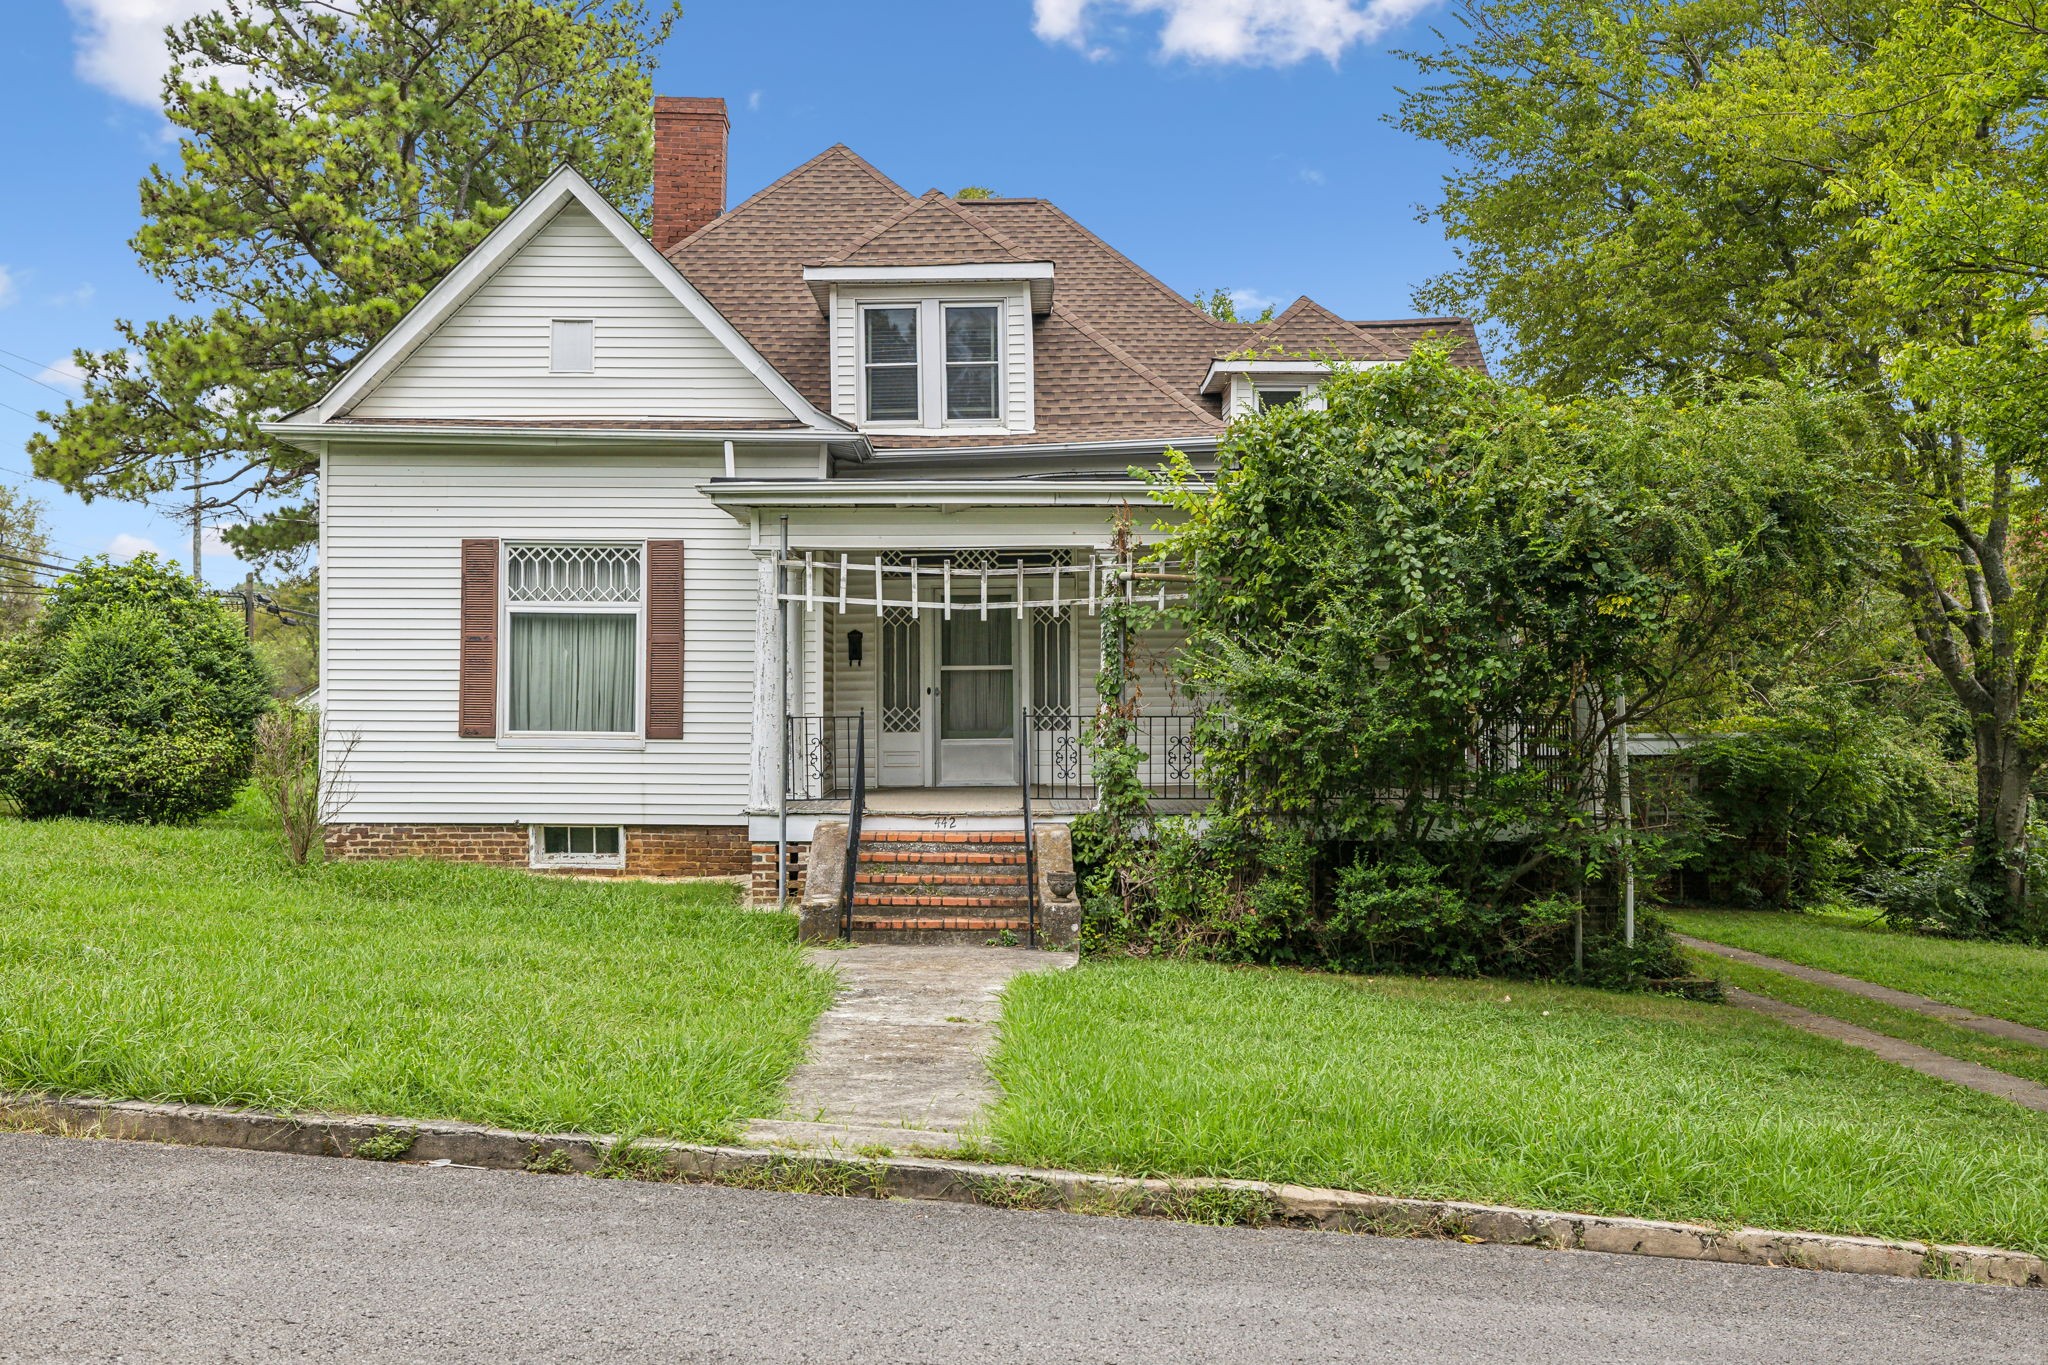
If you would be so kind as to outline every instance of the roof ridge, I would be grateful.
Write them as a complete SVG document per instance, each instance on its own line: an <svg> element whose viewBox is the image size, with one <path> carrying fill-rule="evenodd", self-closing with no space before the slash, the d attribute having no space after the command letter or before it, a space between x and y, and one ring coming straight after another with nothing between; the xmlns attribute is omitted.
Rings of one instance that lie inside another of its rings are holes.
<svg viewBox="0 0 2048 1365"><path fill-rule="evenodd" d="M1282 312L1260 327L1254 335L1255 342L1276 337L1284 324L1312 309L1356 338L1363 345L1381 353L1378 358L1395 359L1392 349L1378 337L1366 332L1356 324L1343 318L1334 311L1306 294L1302 294Z"/></svg>
<svg viewBox="0 0 2048 1365"><path fill-rule="evenodd" d="M951 197L936 188L914 198L872 231L825 263L840 265L889 232L928 207L937 204L942 205L968 227L1017 260L1029 259L1020 247L1005 235L982 223L962 209Z"/></svg>
<svg viewBox="0 0 2048 1365"><path fill-rule="evenodd" d="M1049 199L1040 198L1029 202L1036 202L1061 219L1074 230L1124 263L1140 278L1171 299L1189 314L1213 326L1224 325L1204 309L1173 289L1126 254L1110 244Z"/></svg>
<svg viewBox="0 0 2048 1365"><path fill-rule="evenodd" d="M1055 301L1050 310L1050 315L1061 319L1128 369L1179 404L1208 422L1217 423L1218 418L1089 324L1066 309L1063 304Z"/></svg>
<svg viewBox="0 0 2048 1365"><path fill-rule="evenodd" d="M663 254L669 255L731 221L735 216L783 188L803 174L829 158L838 157L843 158L887 188L915 203L916 198L843 143L835 143L809 159L779 176L742 201L671 245Z"/></svg>

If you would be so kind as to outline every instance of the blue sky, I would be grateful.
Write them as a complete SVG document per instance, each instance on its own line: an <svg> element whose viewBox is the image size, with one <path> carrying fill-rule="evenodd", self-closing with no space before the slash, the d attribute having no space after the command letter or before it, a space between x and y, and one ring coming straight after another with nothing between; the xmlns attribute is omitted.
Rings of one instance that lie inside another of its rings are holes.
<svg viewBox="0 0 2048 1365"><path fill-rule="evenodd" d="M1183 293L1222 285L1255 302L1310 294L1348 317L1405 316L1414 287L1453 261L1436 225L1417 221L1417 206L1433 201L1446 161L1384 121L1413 72L1387 49L1430 46L1441 9L1424 0L912 0L856 5L815 0L692 0L661 57L659 93L725 96L732 110L730 185L733 202L832 143L843 141L912 191L983 183L1002 193L1047 196ZM55 554L128 553L153 545L184 559L190 533L149 506L103 500L89 505L26 474L34 410L61 402L70 350L111 344L113 319L159 317L175 302L136 267L126 245L137 224L136 184L152 162L174 153L153 107L164 23L203 8L203 0L32 0L9 7L9 41L0 52L0 182L10 186L0 220L0 481L28 487L49 506ZM238 580L243 568L214 543L206 569L217 584Z"/></svg>

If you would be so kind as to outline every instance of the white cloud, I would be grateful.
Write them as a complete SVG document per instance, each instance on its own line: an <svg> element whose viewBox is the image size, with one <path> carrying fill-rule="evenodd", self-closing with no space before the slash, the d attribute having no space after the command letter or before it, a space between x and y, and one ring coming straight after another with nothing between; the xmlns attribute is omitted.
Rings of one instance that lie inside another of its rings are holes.
<svg viewBox="0 0 2048 1365"><path fill-rule="evenodd" d="M96 295L96 289L92 284L86 283L73 290L63 291L50 296L47 301L52 307L63 307L84 306L92 302Z"/></svg>
<svg viewBox="0 0 2048 1365"><path fill-rule="evenodd" d="M150 109L160 106L161 82L170 62L162 34L166 26L179 23L203 11L217 7L217 0L64 0L76 26L76 72L81 79L123 99Z"/></svg>
<svg viewBox="0 0 2048 1365"><path fill-rule="evenodd" d="M749 112L757 112L761 109L764 95L763 91L757 89L749 92L746 97L746 105Z"/></svg>
<svg viewBox="0 0 2048 1365"><path fill-rule="evenodd" d="M19 294L18 287L10 270L5 265L0 265L0 307L5 307L15 302Z"/></svg>
<svg viewBox="0 0 2048 1365"><path fill-rule="evenodd" d="M115 561L125 563L142 554L162 554L160 547L150 539L120 532L108 543L107 552Z"/></svg>
<svg viewBox="0 0 2048 1365"><path fill-rule="evenodd" d="M202 553L209 558L220 556L233 556L234 552L224 539L222 526L202 526Z"/></svg>
<svg viewBox="0 0 2048 1365"><path fill-rule="evenodd" d="M1234 306L1240 318L1252 319L1268 308L1277 308L1280 300L1252 288L1234 288L1229 291Z"/></svg>
<svg viewBox="0 0 2048 1365"><path fill-rule="evenodd" d="M1093 22L1099 11L1160 16L1158 55L1164 58L1223 64L1287 66L1317 55L1334 64L1347 48L1372 41L1432 5L1437 0L1034 0L1034 31L1042 40L1069 45L1095 60L1107 55L1109 50L1094 39Z"/></svg>
<svg viewBox="0 0 2048 1365"><path fill-rule="evenodd" d="M51 362L35 376L39 382L70 391L82 390L85 375L71 357L67 356Z"/></svg>
<svg viewBox="0 0 2048 1365"><path fill-rule="evenodd" d="M1305 183L1319 186L1326 183L1326 176L1322 170L1312 167L1302 167L1297 173L1299 179Z"/></svg>

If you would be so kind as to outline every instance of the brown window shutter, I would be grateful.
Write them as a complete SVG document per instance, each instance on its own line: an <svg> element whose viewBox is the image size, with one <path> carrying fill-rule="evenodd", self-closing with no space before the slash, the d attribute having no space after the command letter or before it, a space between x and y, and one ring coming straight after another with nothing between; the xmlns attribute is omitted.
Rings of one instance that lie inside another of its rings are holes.
<svg viewBox="0 0 2048 1365"><path fill-rule="evenodd" d="M673 540L648 540L646 547L646 739L679 739L683 737L684 542Z"/></svg>
<svg viewBox="0 0 2048 1365"><path fill-rule="evenodd" d="M459 736L465 738L487 738L496 736L495 709L497 689L497 645L499 610L499 542L495 539L466 539L461 542L461 638L459 668Z"/></svg>

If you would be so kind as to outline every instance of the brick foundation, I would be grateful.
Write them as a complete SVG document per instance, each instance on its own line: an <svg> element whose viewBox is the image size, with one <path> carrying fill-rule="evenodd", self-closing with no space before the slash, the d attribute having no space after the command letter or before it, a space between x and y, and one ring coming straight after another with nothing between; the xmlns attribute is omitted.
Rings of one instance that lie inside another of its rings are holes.
<svg viewBox="0 0 2048 1365"><path fill-rule="evenodd" d="M751 847L751 872L750 901L757 906L770 907L775 906L777 845L772 842L754 842ZM808 865L809 842L791 841L788 846L790 864L787 891L788 900L793 905L802 900L804 886L804 875Z"/></svg>
<svg viewBox="0 0 2048 1365"><path fill-rule="evenodd" d="M440 825L349 824L329 826L323 833L327 857L344 860L420 858L528 869L530 858L529 832L525 825ZM625 826L625 867L619 871L577 868L544 869L586 876L737 877L749 874L749 840L746 826L629 826ZM770 845L770 873L772 894L773 849Z"/></svg>

